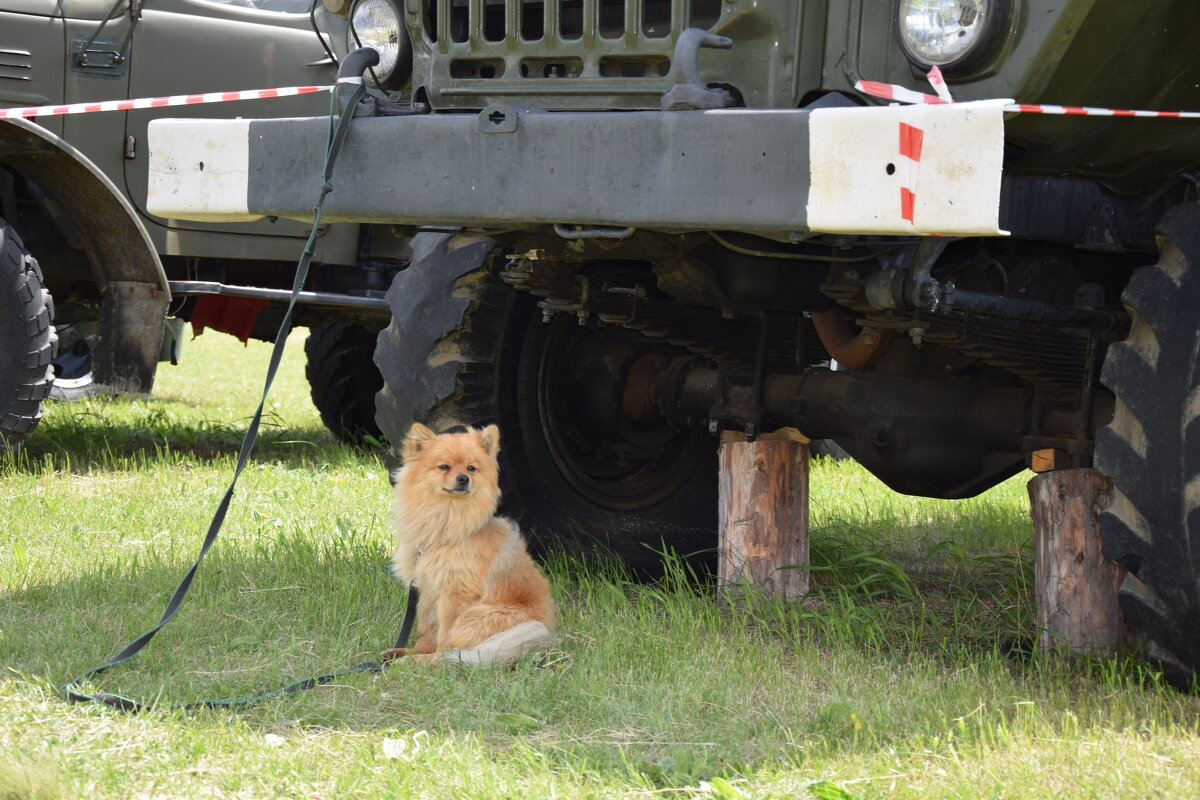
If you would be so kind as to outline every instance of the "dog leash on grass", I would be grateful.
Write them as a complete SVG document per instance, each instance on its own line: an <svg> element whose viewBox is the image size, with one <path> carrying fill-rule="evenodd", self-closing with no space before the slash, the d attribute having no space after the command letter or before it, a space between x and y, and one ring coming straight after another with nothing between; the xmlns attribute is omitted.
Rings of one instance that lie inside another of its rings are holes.
<svg viewBox="0 0 1200 800"><path fill-rule="evenodd" d="M364 48L345 56L339 69L338 84L349 84L354 86L336 125L338 91L331 92L330 128L320 196L314 210L313 225L297 268L291 297L275 340L260 402L249 425L241 447L232 479L213 517L198 556L175 590L157 624L129 644L109 661L82 674L61 688L61 693L70 702L100 702L123 711L149 710L156 706L118 695L99 692L90 694L77 688L84 681L122 663L137 654L175 615L181 606L201 563L218 536L232 500L237 481L248 461L257 437L268 394L279 367L298 295L305 283L313 256L323 205L330 190L333 166L343 143L354 111L367 91L361 77L364 70L378 62L378 53L372 49ZM363 672L382 672L387 665L374 662L364 662L349 668L300 680L273 691L264 692L249 698L230 700L208 700L172 705L172 710L184 710L243 706L273 697L295 694L346 675ZM404 647L411 633L417 599L417 589L410 587L407 606L396 647Z"/></svg>
<svg viewBox="0 0 1200 800"><path fill-rule="evenodd" d="M348 675L366 672L381 673L387 669L389 663L368 661L337 671L314 676L290 683L278 689L266 691L246 698L215 700L203 700L170 705L166 710L185 711L204 709L233 708L250 705L275 697L294 695ZM118 664L135 654L166 622L161 620L156 627L130 645L120 654L107 663L80 676L63 688L64 696L71 702L97 701L121 711L132 712L155 710L157 706L112 693L99 692L88 694L72 688L87 678ZM394 647L400 648L406 645L410 637L418 601L418 589L410 586L405 615Z"/></svg>

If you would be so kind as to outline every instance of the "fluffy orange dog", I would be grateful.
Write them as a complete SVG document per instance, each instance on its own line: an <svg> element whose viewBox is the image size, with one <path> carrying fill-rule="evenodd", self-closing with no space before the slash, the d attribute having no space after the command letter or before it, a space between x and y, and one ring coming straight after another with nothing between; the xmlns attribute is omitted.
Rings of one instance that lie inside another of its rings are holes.
<svg viewBox="0 0 1200 800"><path fill-rule="evenodd" d="M380 654L385 661L409 654L422 661L486 665L512 664L524 654L548 647L555 621L549 584L527 552L515 522L495 515L500 497L498 475L499 429L494 425L464 432L437 434L418 422L411 427L403 446L404 465L396 475L393 514L397 547L392 564L396 574L419 590L416 647L390 649Z"/></svg>

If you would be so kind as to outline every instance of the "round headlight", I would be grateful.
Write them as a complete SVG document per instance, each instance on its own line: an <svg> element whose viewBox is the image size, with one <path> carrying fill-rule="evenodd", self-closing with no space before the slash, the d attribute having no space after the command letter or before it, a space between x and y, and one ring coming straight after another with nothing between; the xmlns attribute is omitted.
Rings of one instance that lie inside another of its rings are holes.
<svg viewBox="0 0 1200 800"><path fill-rule="evenodd" d="M398 7L392 0L360 0L354 5L349 18L350 24L347 29L347 50L351 51L360 47L370 47L379 52L380 63L366 74L369 80L373 79L381 88L390 89L400 88L410 77L412 68L412 51L411 44Z"/></svg>
<svg viewBox="0 0 1200 800"><path fill-rule="evenodd" d="M952 66L968 69L974 66L991 51L1003 32L1007 15L1008 0L899 0L897 24L900 42L907 56L912 60L926 66Z"/></svg>

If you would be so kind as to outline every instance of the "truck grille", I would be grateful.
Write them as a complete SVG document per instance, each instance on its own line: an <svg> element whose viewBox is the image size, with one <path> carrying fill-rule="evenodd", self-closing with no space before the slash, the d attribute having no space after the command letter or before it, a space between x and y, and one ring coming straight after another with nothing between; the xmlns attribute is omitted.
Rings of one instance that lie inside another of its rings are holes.
<svg viewBox="0 0 1200 800"><path fill-rule="evenodd" d="M533 0L423 0L425 33L429 41L475 42L502 42L511 35L527 42L540 41L568 42L594 36L612 39L624 37L665 38L688 27L710 28L720 17L721 0Z"/></svg>
<svg viewBox="0 0 1200 800"><path fill-rule="evenodd" d="M674 43L680 33L691 26L707 29L717 26L728 3L721 0L421 0L413 37L415 54L414 89L426 93L424 99L439 108L478 108L493 102L510 102L522 97L545 107L582 107L637 108L656 107L663 91L669 87Z"/></svg>

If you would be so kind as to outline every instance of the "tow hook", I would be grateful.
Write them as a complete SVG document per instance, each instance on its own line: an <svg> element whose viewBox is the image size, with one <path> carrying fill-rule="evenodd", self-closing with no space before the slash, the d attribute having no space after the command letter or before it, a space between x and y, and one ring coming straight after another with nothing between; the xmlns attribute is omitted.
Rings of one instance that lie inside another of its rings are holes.
<svg viewBox="0 0 1200 800"><path fill-rule="evenodd" d="M709 88L702 79L698 65L698 52L701 47L728 49L733 46L733 40L699 28L690 28L682 32L676 44L673 59L674 65L682 75L682 80L664 93L661 106L663 111L678 111L721 108L731 105L730 93L718 88Z"/></svg>

